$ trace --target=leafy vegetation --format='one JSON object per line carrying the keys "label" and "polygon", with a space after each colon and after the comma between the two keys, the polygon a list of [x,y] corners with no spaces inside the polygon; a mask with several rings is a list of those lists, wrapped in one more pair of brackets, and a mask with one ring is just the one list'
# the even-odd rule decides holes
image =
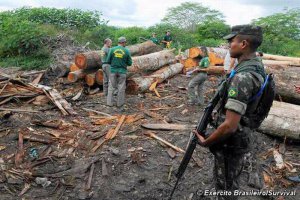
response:
{"label": "leafy vegetation", "polygon": [[[36,68],[45,68],[49,66],[53,60],[51,56],[51,38],[55,38],[59,34],[63,33],[73,38],[80,44],[86,45],[88,42],[91,49],[97,49],[101,48],[104,38],[111,38],[113,41],[113,45],[116,45],[118,37],[123,36],[127,38],[129,45],[142,42],[144,38],[149,39],[154,31],[161,41],[167,30],[170,30],[173,37],[173,42],[172,47],[184,50],[193,46],[217,46],[226,42],[221,38],[230,32],[230,26],[225,23],[223,14],[217,11],[204,6],[198,3],[187,2],[175,7],[169,8],[167,13],[162,22],[150,27],[128,27],[124,28],[109,26],[102,16],[101,12],[93,11],[84,11],[76,9],[34,8],[25,7],[11,11],[0,12],[0,66],[17,66],[25,69]],[[264,41],[260,49],[264,52],[283,55],[296,56],[300,56],[300,9],[292,9],[257,19],[251,23],[262,26],[264,31]]]}

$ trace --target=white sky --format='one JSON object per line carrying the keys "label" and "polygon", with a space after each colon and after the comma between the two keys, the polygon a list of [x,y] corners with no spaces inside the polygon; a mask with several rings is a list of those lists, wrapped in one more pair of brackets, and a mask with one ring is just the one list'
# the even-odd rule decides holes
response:
{"label": "white sky", "polygon": [[[40,7],[42,6],[46,7],[67,8],[80,8],[86,10],[97,10],[102,12],[105,19],[109,20],[109,25],[122,26],[150,26],[160,22],[167,12],[167,8],[176,6],[188,0],[84,0],[86,1],[78,0],[0,0],[0,11],[18,8],[23,6]],[[300,0],[190,0],[193,2],[198,2],[213,9],[218,10],[224,14],[226,22],[230,25],[244,24],[249,23],[253,19],[269,15],[281,11],[285,8],[291,8],[300,7]]]}

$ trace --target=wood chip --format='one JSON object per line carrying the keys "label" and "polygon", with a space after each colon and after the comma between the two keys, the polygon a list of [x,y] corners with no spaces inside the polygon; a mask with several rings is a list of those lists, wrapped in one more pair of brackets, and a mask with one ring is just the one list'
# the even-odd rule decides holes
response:
{"label": "wood chip", "polygon": [[176,153],[172,148],[168,148],[167,152],[169,156],[173,159],[176,157]]}
{"label": "wood chip", "polygon": [[273,153],[274,159],[276,163],[276,167],[279,169],[283,169],[284,168],[284,164],[282,156],[275,148],[273,151]]}
{"label": "wood chip", "polygon": [[102,176],[108,176],[108,172],[106,164],[104,159],[102,159]]}

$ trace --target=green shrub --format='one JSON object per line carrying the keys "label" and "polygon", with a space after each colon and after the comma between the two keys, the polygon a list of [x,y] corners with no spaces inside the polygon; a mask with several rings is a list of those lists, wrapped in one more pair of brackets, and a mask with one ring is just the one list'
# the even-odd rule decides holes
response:
{"label": "green shrub", "polygon": [[12,12],[13,15],[29,21],[34,22],[40,24],[50,24],[59,26],[63,27],[80,28],[85,28],[83,29],[95,27],[104,23],[107,23],[100,17],[102,16],[101,12],[95,11],[85,11],[77,9],[68,9],[46,8],[36,8],[22,7],[24,8],[17,9]]}
{"label": "green shrub", "polygon": [[42,41],[46,34],[43,30],[40,29],[37,24],[26,20],[21,20],[16,17],[12,17],[5,20],[1,22],[0,27],[1,30],[0,35],[1,39],[0,44],[0,57],[4,57],[20,55],[27,55],[32,54],[37,51],[43,46]]}

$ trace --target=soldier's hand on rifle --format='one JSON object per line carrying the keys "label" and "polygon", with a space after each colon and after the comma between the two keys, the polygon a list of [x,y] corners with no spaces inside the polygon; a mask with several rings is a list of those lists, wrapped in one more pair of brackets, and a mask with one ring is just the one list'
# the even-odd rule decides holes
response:
{"label": "soldier's hand on rifle", "polygon": [[200,145],[205,147],[206,145],[206,140],[200,133],[199,134],[197,130],[193,130],[193,133],[195,133],[198,139],[198,141]]}

